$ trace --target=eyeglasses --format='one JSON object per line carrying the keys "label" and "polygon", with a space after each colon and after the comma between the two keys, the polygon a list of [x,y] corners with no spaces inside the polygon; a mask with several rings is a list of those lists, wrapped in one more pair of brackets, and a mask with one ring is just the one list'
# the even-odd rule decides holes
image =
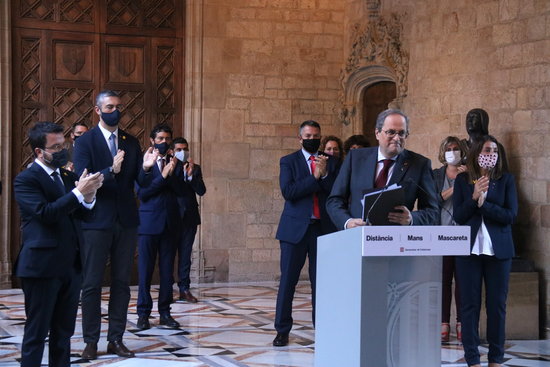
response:
{"label": "eyeglasses", "polygon": [[55,144],[55,145],[48,147],[43,148],[45,149],[57,152],[61,151],[63,149],[63,145],[61,144]]}
{"label": "eyeglasses", "polygon": [[389,129],[387,130],[380,130],[383,132],[390,138],[392,138],[396,136],[397,134],[400,138],[404,138],[408,136],[408,132],[404,130],[396,131],[398,130]]}

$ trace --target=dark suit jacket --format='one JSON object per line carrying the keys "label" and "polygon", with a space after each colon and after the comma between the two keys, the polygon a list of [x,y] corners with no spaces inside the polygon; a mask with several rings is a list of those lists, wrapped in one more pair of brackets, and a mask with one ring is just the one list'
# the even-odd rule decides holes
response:
{"label": "dark suit jacket", "polygon": [[458,175],[455,181],[453,196],[453,211],[455,220],[458,224],[465,225],[469,225],[471,229],[471,247],[473,245],[481,224],[482,217],[489,233],[496,258],[505,259],[513,257],[515,253],[514,248],[511,225],[514,221],[518,210],[517,194],[513,176],[511,174],[505,173],[499,180],[491,180],[485,202],[479,209],[477,202],[472,199],[474,184],[468,181],[468,173],[463,173]]}
{"label": "dark suit jacket", "polygon": [[184,181],[181,190],[182,190],[178,197],[178,202],[180,210],[180,218],[186,218],[187,223],[193,223],[197,225],[201,223],[196,195],[203,196],[206,192],[206,188],[203,180],[201,166],[195,163],[194,168],[193,176],[191,181]]}
{"label": "dark suit jacket", "polygon": [[[374,185],[378,152],[378,147],[366,148],[351,150],[344,161],[327,202],[327,210],[338,230],[344,229],[345,223],[349,218],[362,218],[362,206],[361,201],[365,190],[372,189]],[[433,225],[439,223],[439,212],[432,173],[430,160],[423,156],[408,150],[403,150],[396,160],[389,184],[397,183],[403,186],[405,191],[405,205],[412,213],[413,225]],[[412,211],[418,198],[417,211]]]}
{"label": "dark suit jacket", "polygon": [[284,208],[280,220],[276,236],[278,240],[296,244],[302,239],[310,223],[313,207],[313,194],[317,193],[319,202],[322,226],[324,234],[334,232],[336,229],[328,216],[325,205],[327,196],[330,192],[336,176],[337,166],[336,158],[329,157],[327,169],[327,176],[323,179],[318,180],[311,174],[306,160],[301,150],[299,150],[280,159],[280,186],[282,194],[285,200]]}
{"label": "dark suit jacket", "polygon": [[179,215],[179,207],[177,199],[177,195],[181,195],[183,191],[183,174],[177,174],[183,170],[180,162],[178,162],[172,175],[163,178],[157,164],[150,169],[151,181],[147,186],[143,187],[136,183],[137,194],[140,201],[139,211],[140,223],[138,230],[138,234],[153,235],[161,234],[165,229],[167,225],[169,229],[176,231],[181,225],[181,221]]}
{"label": "dark suit jacket", "polygon": [[21,216],[22,242],[21,248],[14,267],[14,274],[19,277],[39,278],[58,277],[70,273],[74,266],[79,267],[78,247],[82,240],[80,230],[80,222],[76,217],[80,210],[85,210],[71,191],[74,187],[74,182],[79,179],[72,172],[61,169],[61,177],[65,186],[65,193],[62,193],[59,187],[38,163],[34,163],[31,167],[20,173],[14,180],[14,186],[15,198],[19,206]]}
{"label": "dark suit jacket", "polygon": [[120,129],[118,131],[118,148],[125,151],[124,160],[119,174],[112,174],[109,170],[113,163],[113,158],[106,141],[99,127],[95,127],[75,141],[74,162],[75,171],[79,177],[86,167],[89,173],[101,172],[104,176],[103,186],[98,190],[96,198],[97,202],[93,210],[87,215],[82,224],[83,229],[110,229],[118,219],[123,227],[137,227],[139,223],[136,200],[134,192],[134,183],[137,179],[142,186],[146,186],[147,175],[140,175],[142,164],[142,153],[138,140]]}

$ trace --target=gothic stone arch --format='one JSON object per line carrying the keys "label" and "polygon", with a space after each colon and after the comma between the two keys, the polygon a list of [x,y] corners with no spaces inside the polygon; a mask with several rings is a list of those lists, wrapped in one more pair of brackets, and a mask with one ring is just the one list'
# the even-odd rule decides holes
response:
{"label": "gothic stone arch", "polygon": [[407,94],[407,82],[409,59],[409,54],[403,49],[401,37],[403,27],[398,14],[391,14],[387,19],[375,12],[364,24],[354,24],[352,31],[352,47],[345,66],[342,70],[340,76],[341,89],[339,99],[340,104],[339,117],[343,125],[350,125],[356,134],[360,129],[362,113],[361,100],[365,88],[380,81],[390,81],[396,83],[397,97],[392,103],[392,107],[399,108]]}

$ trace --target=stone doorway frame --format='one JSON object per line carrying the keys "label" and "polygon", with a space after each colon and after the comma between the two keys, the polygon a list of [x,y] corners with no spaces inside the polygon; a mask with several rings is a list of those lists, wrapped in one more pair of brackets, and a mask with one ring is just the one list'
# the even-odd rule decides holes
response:
{"label": "stone doorway frame", "polygon": [[12,167],[10,155],[12,148],[12,123],[11,125],[12,111],[11,107],[12,99],[12,63],[11,59],[12,55],[11,26],[11,0],[0,0],[0,18],[0,132],[0,139],[1,143],[0,156],[0,172],[2,184],[2,192],[0,196],[0,288],[11,288],[11,280],[12,266],[10,258],[10,246],[8,245],[11,237],[11,212],[13,196],[11,187]]}
{"label": "stone doorway frame", "polygon": [[[344,124],[344,128],[345,136],[359,134],[363,134],[362,128],[363,122],[363,96],[367,88],[379,82],[385,81],[397,84],[397,79],[394,72],[391,68],[381,65],[369,65],[361,68],[350,74],[344,87],[344,106],[341,111],[345,110],[346,118],[341,117]],[[399,108],[401,104],[398,97],[391,104],[393,108]]]}

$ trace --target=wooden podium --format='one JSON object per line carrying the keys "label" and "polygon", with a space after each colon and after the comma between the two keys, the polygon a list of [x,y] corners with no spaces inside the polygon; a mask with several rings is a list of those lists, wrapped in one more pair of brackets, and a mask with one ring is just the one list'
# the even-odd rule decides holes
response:
{"label": "wooden podium", "polygon": [[317,261],[315,363],[316,367],[344,366],[349,367],[408,367],[412,366],[435,367],[441,366],[441,256],[446,255],[468,255],[470,250],[470,228],[466,226],[366,226],[341,231],[318,238]]}

